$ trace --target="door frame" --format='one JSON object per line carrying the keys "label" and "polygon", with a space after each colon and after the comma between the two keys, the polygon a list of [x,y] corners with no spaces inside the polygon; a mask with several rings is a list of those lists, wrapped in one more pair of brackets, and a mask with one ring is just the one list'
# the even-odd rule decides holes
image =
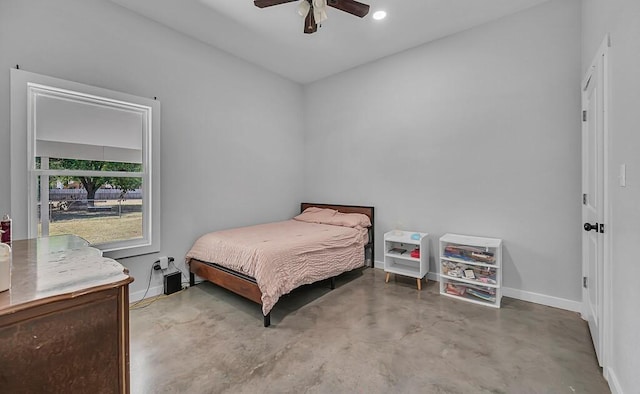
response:
{"label": "door frame", "polygon": [[[599,59],[603,57],[603,79],[602,83],[603,119],[603,194],[604,216],[602,221],[606,224],[603,236],[603,250],[602,273],[601,328],[601,362],[605,379],[609,380],[609,369],[611,357],[611,335],[613,326],[612,311],[612,291],[611,274],[612,250],[611,245],[613,224],[611,220],[610,190],[609,161],[610,131],[609,126],[610,98],[609,49],[611,45],[609,33],[604,38],[583,78],[581,86],[581,101],[582,111],[586,110],[585,105],[585,88]],[[582,291],[582,318],[586,318],[586,298],[588,294],[583,286]],[[587,273],[583,257],[582,262],[583,277]],[[586,126],[583,121],[582,130]],[[581,168],[581,172],[585,169]]]}

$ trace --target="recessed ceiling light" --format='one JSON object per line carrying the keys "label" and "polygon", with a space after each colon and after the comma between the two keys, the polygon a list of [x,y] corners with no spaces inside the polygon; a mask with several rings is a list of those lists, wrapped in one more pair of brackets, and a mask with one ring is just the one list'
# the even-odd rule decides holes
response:
{"label": "recessed ceiling light", "polygon": [[376,20],[380,20],[384,19],[387,15],[388,14],[384,11],[376,11],[373,15],[373,19]]}

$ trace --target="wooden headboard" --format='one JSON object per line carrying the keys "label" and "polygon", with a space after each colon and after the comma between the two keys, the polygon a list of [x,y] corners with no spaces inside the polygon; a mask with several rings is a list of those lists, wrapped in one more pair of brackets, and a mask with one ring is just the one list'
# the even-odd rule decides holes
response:
{"label": "wooden headboard", "polygon": [[374,225],[374,207],[372,206],[339,205],[312,203],[306,203],[302,202],[300,212],[301,212],[310,207],[316,207],[320,208],[333,209],[339,212],[346,213],[359,213],[368,216],[371,222],[371,226],[369,229],[369,243],[365,245],[365,249],[369,249],[371,258],[371,267],[374,267],[375,263],[374,254],[375,249],[374,242],[375,238]]}

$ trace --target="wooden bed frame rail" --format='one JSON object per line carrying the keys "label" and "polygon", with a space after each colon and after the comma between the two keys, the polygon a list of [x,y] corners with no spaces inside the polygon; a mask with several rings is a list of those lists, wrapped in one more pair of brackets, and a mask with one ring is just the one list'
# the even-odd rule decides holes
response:
{"label": "wooden bed frame rail", "polygon": [[[254,278],[232,270],[214,263],[210,263],[192,259],[190,262],[190,286],[195,286],[195,275],[204,278],[208,281],[233,292],[258,304],[262,305],[261,296],[262,294]],[[270,325],[270,313],[264,316],[264,326],[267,327]]]}

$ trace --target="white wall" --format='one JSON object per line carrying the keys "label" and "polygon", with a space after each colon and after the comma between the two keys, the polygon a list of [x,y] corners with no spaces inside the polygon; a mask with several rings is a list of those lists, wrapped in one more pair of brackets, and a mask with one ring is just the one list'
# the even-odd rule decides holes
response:
{"label": "white wall", "polygon": [[[583,0],[583,45],[582,70],[586,71],[606,33],[610,33],[611,43],[609,53],[611,98],[610,103],[610,128],[609,173],[612,216],[608,227],[611,231],[613,258],[611,262],[613,296],[611,302],[613,329],[610,336],[612,343],[611,366],[605,373],[614,392],[623,393],[637,393],[640,386],[640,355],[637,344],[637,336],[640,331],[640,287],[637,282],[640,277],[637,248],[640,231],[640,136],[638,117],[640,101],[640,3],[636,0]],[[627,174],[627,187],[618,186],[618,172],[621,164],[626,164]]]}
{"label": "white wall", "polygon": [[[132,294],[146,289],[151,264],[161,255],[174,256],[179,264],[196,237],[207,231],[233,226],[285,219],[297,212],[302,195],[302,153],[303,141],[301,108],[302,90],[299,85],[161,26],[105,0],[1,0],[0,5],[0,93],[0,180],[0,212],[10,212],[9,144],[10,126],[9,69],[17,64],[25,70],[146,97],[158,97],[162,105],[162,153],[161,157],[162,185],[162,245],[160,254],[122,260],[136,280],[131,287]],[[161,275],[155,273],[151,287],[161,284]]]}
{"label": "white wall", "polygon": [[576,0],[556,0],[514,15],[319,81],[305,87],[306,161],[306,199],[357,204],[370,204],[376,207],[376,260],[382,260],[382,234],[396,226],[431,233],[431,270],[436,269],[433,258],[439,236],[448,232],[504,238],[504,286],[558,298],[563,306],[577,307],[581,297],[580,222],[580,3]]}

